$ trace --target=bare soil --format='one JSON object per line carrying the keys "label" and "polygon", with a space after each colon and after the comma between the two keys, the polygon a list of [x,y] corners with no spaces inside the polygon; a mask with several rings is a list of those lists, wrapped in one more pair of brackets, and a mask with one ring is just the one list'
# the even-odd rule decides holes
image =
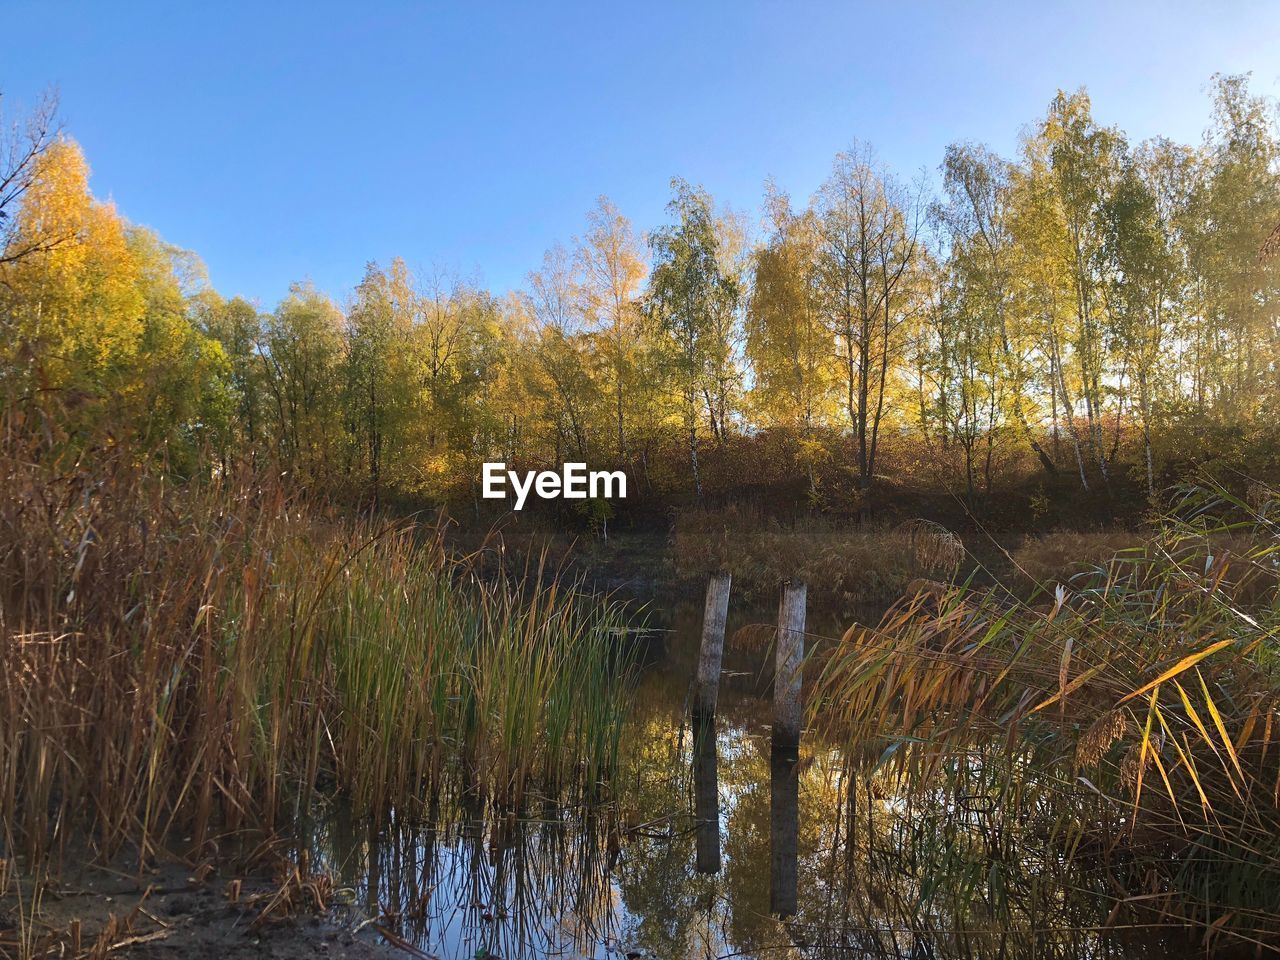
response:
{"label": "bare soil", "polygon": [[[345,891],[331,891],[319,910],[307,891],[295,890],[292,908],[279,903],[280,881],[265,877],[233,878],[215,873],[198,880],[184,865],[165,865],[146,872],[140,879],[108,867],[91,866],[67,871],[67,877],[44,892],[34,923],[19,923],[18,890],[23,890],[24,914],[30,919],[30,883],[14,881],[0,901],[0,957],[17,957],[21,928],[31,929],[52,957],[83,958],[96,957],[165,960],[181,958],[217,958],[221,960],[268,957],[286,959],[323,957],[362,960],[423,955],[398,949],[385,942],[370,921],[353,908],[331,908],[344,900]],[[277,908],[263,916],[273,902]]]}

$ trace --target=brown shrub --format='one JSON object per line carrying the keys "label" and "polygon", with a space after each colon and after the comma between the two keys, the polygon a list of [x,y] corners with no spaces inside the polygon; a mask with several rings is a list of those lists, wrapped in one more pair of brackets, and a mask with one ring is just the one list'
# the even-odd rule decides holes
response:
{"label": "brown shrub", "polygon": [[717,511],[691,511],[678,516],[673,533],[672,554],[678,580],[696,582],[713,570],[726,569],[734,575],[734,595],[749,602],[773,600],[783,579],[801,579],[808,585],[811,605],[839,613],[852,614],[884,607],[900,597],[911,580],[925,575],[947,577],[955,573],[963,549],[957,537],[947,533],[950,549],[939,566],[937,551],[921,550],[919,531],[910,526],[846,525],[819,518],[802,519],[786,526],[764,518],[756,511],[735,507]]}
{"label": "brown shrub", "polygon": [[[1092,574],[1104,575],[1115,560],[1121,562],[1138,558],[1143,544],[1151,535],[1133,531],[1111,530],[1085,532],[1059,531],[1037,539],[1028,539],[1012,556],[1016,569],[1017,585],[1023,588],[1058,583],[1078,587],[1093,579]],[[1245,534],[1217,531],[1200,537],[1184,537],[1179,541],[1177,551],[1179,562],[1201,570],[1212,569],[1215,578],[1228,595],[1239,601],[1253,602],[1268,596],[1275,590],[1278,580],[1274,562],[1269,557],[1259,558]]]}
{"label": "brown shrub", "polygon": [[1025,587],[1056,582],[1069,585],[1072,578],[1106,566],[1117,554],[1140,546],[1142,542],[1141,534],[1125,530],[1101,531],[1058,531],[1025,541],[1012,555],[1019,587]]}

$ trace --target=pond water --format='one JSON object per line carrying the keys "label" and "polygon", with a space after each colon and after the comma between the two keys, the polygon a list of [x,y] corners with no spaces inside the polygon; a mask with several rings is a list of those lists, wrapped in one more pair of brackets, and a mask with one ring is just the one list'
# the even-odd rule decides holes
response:
{"label": "pond water", "polygon": [[[1064,881],[1056,864],[1029,861],[970,883],[951,899],[927,896],[932,878],[955,873],[946,838],[966,829],[967,812],[941,803],[931,816],[904,816],[899,802],[864,785],[847,790],[840,751],[806,735],[797,763],[771,748],[770,650],[766,630],[737,632],[744,622],[771,620],[770,610],[731,619],[720,692],[715,728],[695,730],[689,718],[690,686],[696,670],[701,609],[681,609],[650,637],[623,746],[622,769],[609,806],[587,810],[546,806],[517,818],[486,815],[463,799],[444,801],[436,824],[392,827],[373,837],[339,815],[326,822],[315,849],[346,886],[353,913],[386,918],[380,923],[427,955],[445,960],[524,957],[601,960],[605,958],[854,957],[1127,957],[1191,955],[1185,943],[1169,944],[1149,931],[1120,930],[1103,938],[1092,932],[1108,920],[1086,877]],[[935,832],[920,843],[921,822]]]}

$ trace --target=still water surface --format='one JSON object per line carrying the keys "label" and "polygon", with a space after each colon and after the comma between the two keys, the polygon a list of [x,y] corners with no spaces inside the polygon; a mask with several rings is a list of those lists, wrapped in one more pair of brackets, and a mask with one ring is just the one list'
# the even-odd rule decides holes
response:
{"label": "still water surface", "polygon": [[[550,804],[521,819],[494,817],[459,801],[433,825],[389,829],[374,838],[338,815],[328,822],[316,844],[322,856],[354,893],[355,908],[376,917],[426,954],[446,960],[525,957],[600,960],[605,958],[864,957],[1169,957],[1184,953],[1146,933],[1101,938],[1090,932],[1106,922],[1095,898],[1037,878],[1060,873],[1032,862],[1010,876],[977,878],[956,916],[919,915],[931,873],[944,868],[904,854],[920,829],[918,811],[904,817],[896,801],[860,784],[850,795],[839,750],[806,736],[798,763],[780,763],[771,751],[769,646],[747,640],[727,644],[714,731],[694,730],[688,717],[690,686],[696,667],[701,610],[681,609],[650,639],[622,749],[622,770],[609,807],[568,810]],[[952,822],[963,830],[965,813],[951,808],[938,810],[929,827],[945,838]],[[770,852],[790,846],[795,850],[790,884]],[[995,885],[1003,902],[1019,906],[986,922]],[[768,622],[771,612],[730,619],[729,635],[749,620]],[[959,925],[980,933],[967,939],[940,934]],[[924,846],[947,856],[946,843]]]}

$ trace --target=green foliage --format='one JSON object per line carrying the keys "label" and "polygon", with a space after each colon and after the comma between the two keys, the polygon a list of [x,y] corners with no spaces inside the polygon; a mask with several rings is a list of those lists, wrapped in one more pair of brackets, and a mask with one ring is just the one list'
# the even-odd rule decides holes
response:
{"label": "green foliage", "polygon": [[647,304],[650,319],[660,333],[673,384],[684,400],[684,427],[689,439],[690,465],[697,496],[702,496],[697,457],[697,434],[701,418],[698,410],[704,397],[713,433],[725,430],[726,401],[733,360],[733,343],[728,334],[737,311],[741,291],[735,277],[725,270],[720,231],[713,211],[711,197],[704,191],[676,178],[672,184],[675,196],[667,208],[678,222],[655,232],[649,239],[655,259]]}

